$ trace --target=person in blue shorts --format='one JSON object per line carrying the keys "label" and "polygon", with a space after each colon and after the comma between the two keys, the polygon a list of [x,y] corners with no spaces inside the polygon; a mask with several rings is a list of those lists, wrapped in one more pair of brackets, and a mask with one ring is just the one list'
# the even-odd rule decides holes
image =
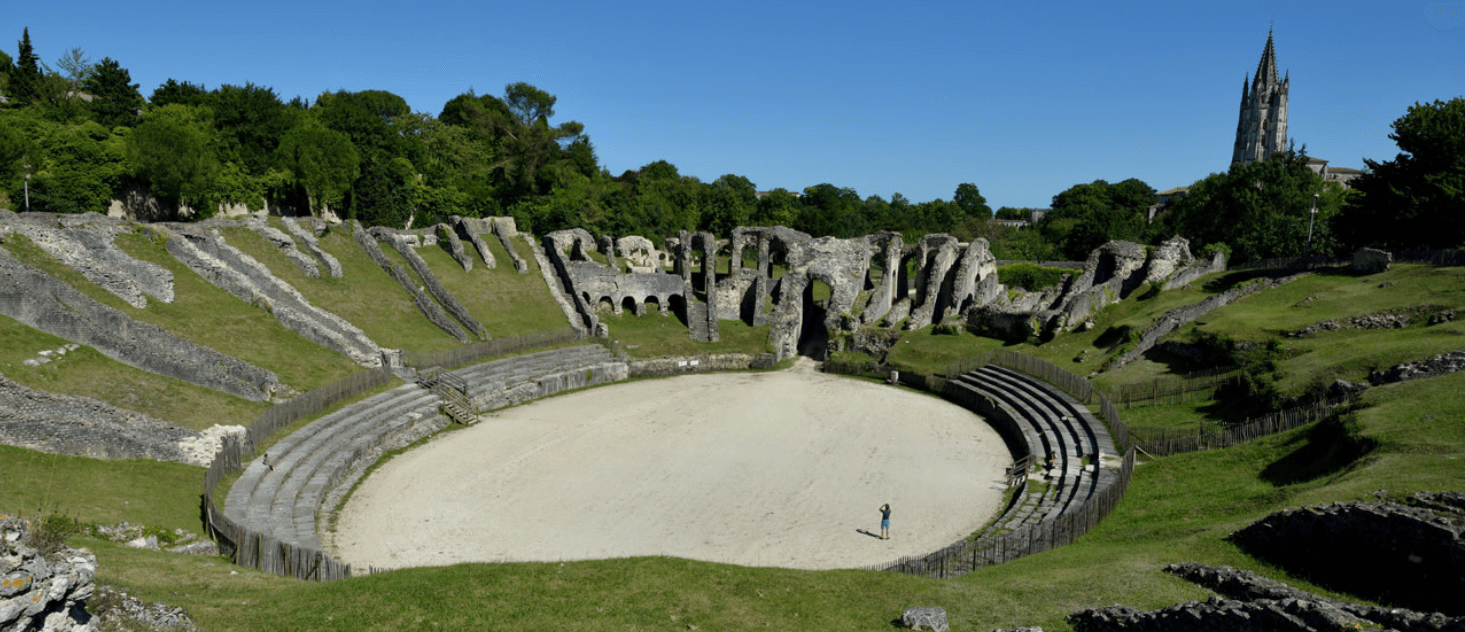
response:
{"label": "person in blue shorts", "polygon": [[891,511],[889,504],[887,503],[880,507],[880,511],[882,515],[881,526],[882,539],[887,540],[889,539],[889,522]]}

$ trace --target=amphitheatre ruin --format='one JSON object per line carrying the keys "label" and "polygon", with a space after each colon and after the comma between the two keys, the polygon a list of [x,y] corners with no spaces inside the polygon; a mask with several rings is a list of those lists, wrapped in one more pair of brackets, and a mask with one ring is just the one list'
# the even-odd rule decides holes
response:
{"label": "amphitheatre ruin", "polygon": [[[594,236],[578,228],[539,236],[519,231],[511,218],[458,219],[431,227],[392,229],[308,218],[250,216],[185,224],[0,211],[0,315],[49,343],[0,380],[0,443],[58,455],[179,462],[204,468],[203,520],[206,533],[235,565],[321,583],[406,569],[484,562],[560,562],[661,556],[758,568],[883,570],[946,579],[1067,545],[1099,525],[1122,499],[1135,468],[1137,441],[1109,397],[1073,371],[1007,349],[976,354],[930,374],[818,365],[832,354],[855,353],[880,358],[912,331],[979,332],[994,339],[1032,340],[1097,330],[1106,307],[1187,288],[1228,269],[1222,253],[1197,258],[1180,236],[1153,247],[1119,241],[1103,244],[1052,286],[1031,291],[1003,286],[987,242],[933,233],[911,243],[894,231],[848,239],[816,237],[783,227],[739,227],[726,236],[685,232],[658,244],[640,236]],[[1137,362],[1166,336],[1235,300],[1283,287],[1306,275],[1279,273],[1205,293],[1203,300],[1167,310],[1111,347],[1105,369]],[[315,358],[306,366],[280,360],[271,341],[212,338],[170,307],[201,293],[216,295],[211,318],[245,320],[295,341],[285,355]],[[549,316],[502,334],[493,297],[462,281],[474,269],[540,301]],[[190,393],[204,405],[168,404],[90,384],[61,383],[67,366],[102,362],[123,381],[163,380],[157,394]],[[672,325],[686,352],[641,355],[616,332],[645,322]],[[1356,274],[1375,274],[1391,265],[1388,253],[1362,250],[1350,263]],[[352,305],[342,284],[368,277],[389,290]],[[403,322],[443,339],[431,350],[414,349]],[[893,506],[892,539],[879,538],[879,505]],[[717,341],[751,333],[760,339],[731,351]],[[1208,580],[1210,570],[1186,567],[1174,571]],[[47,379],[90,394],[46,390]],[[187,409],[188,420],[145,411]],[[1429,323],[1448,322],[1454,312],[1436,311]],[[1435,375],[1432,365],[1395,371]]]}

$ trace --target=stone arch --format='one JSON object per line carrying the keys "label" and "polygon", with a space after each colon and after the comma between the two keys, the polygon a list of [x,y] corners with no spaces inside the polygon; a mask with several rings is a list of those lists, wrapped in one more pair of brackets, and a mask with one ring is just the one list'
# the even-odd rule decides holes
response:
{"label": "stone arch", "polygon": [[640,316],[644,314],[644,303],[638,303],[635,297],[627,295],[620,302],[620,311],[628,309],[637,316]]}
{"label": "stone arch", "polygon": [[649,295],[644,300],[642,304],[644,311],[649,311],[651,305],[655,305],[659,314],[664,316],[668,314],[667,301],[664,297],[656,295]]}
{"label": "stone arch", "polygon": [[596,306],[596,311],[603,312],[610,312],[619,313],[620,310],[618,305],[608,296],[601,296],[595,304]]}

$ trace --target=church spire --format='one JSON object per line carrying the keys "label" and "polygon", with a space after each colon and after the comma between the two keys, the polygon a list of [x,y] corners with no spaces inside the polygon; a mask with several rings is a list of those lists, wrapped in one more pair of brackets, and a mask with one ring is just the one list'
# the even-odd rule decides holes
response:
{"label": "church spire", "polygon": [[1232,162],[1246,163],[1264,160],[1275,154],[1286,152],[1287,141],[1287,122],[1288,92],[1290,85],[1290,73],[1283,80],[1279,75],[1274,44],[1273,31],[1269,28],[1268,37],[1255,75],[1250,78],[1249,86],[1244,82],[1236,139],[1233,150]]}
{"label": "church spire", "polygon": [[1276,85],[1278,82],[1278,73],[1273,41],[1273,34],[1271,29],[1269,28],[1268,38],[1260,61],[1256,75],[1256,81],[1265,85]]}

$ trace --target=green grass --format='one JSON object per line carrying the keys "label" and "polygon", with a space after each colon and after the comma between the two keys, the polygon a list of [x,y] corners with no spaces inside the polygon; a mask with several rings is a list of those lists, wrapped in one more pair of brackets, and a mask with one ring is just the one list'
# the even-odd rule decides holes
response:
{"label": "green grass", "polygon": [[266,310],[244,302],[207,282],[167,253],[163,246],[137,234],[120,234],[115,241],[117,246],[134,258],[161,265],[173,274],[175,300],[168,304],[150,297],[145,309],[134,308],[42,250],[23,236],[13,235],[5,238],[4,247],[21,260],[69,284],[88,296],[137,320],[154,324],[181,338],[274,371],[283,382],[301,391],[313,389],[353,373],[359,368],[346,357],[322,347],[283,326]]}
{"label": "green grass", "polygon": [[43,391],[90,397],[118,407],[142,413],[195,430],[202,430],[217,424],[247,425],[271,405],[266,402],[256,402],[129,366],[107,357],[91,347],[83,346],[46,364],[35,367],[23,365],[24,360],[37,357],[37,351],[61,347],[70,341],[25,326],[0,314],[0,373],[24,386]]}
{"label": "green grass", "polygon": [[534,259],[530,258],[530,273],[522,275],[515,272],[512,262],[497,240],[490,236],[486,241],[498,265],[493,269],[486,269],[471,242],[465,242],[465,254],[475,259],[473,269],[466,273],[444,248],[430,246],[416,249],[441,282],[496,339],[530,333],[563,329],[570,326],[563,313],[550,296]]}
{"label": "green grass", "polygon": [[0,446],[0,513],[33,515],[42,512],[55,512],[76,518],[82,522],[115,523],[123,521],[169,528],[182,528],[201,534],[200,501],[204,468],[184,464],[146,460],[105,461],[89,458],[51,454],[8,446]]}
{"label": "green grass", "polygon": [[324,308],[358,327],[380,346],[387,348],[400,348],[424,352],[439,351],[459,346],[459,342],[424,318],[404,289],[369,258],[351,236],[349,226],[336,226],[320,239],[321,248],[338,259],[343,269],[343,278],[332,278],[327,273],[316,279],[309,278],[273,246],[253,231],[241,228],[223,229],[229,243],[252,256],[268,267],[274,274],[294,287],[314,305]]}
{"label": "green grass", "polygon": [[768,351],[768,339],[771,325],[751,327],[741,321],[719,320],[719,342],[705,343],[692,340],[687,326],[673,312],[663,316],[653,307],[649,307],[645,316],[637,317],[631,310],[624,310],[620,316],[607,311],[598,313],[600,320],[608,325],[611,339],[633,357],[646,358],[670,355],[675,356],[717,353],[746,353],[756,355]]}

